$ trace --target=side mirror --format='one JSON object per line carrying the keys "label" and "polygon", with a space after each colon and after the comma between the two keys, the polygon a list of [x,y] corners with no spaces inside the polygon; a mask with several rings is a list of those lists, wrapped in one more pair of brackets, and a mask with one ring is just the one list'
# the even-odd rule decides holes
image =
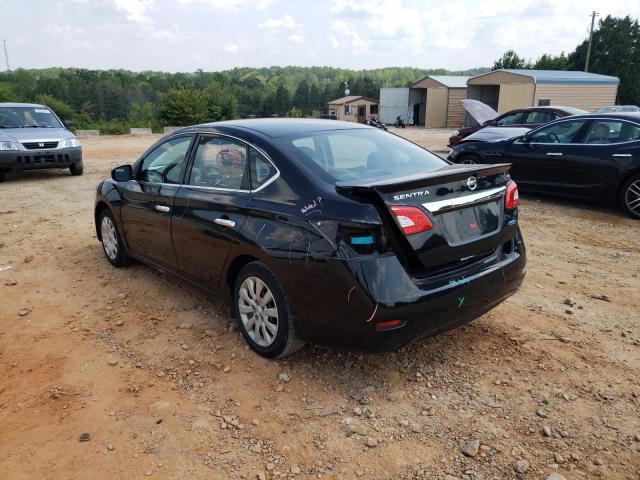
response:
{"label": "side mirror", "polygon": [[125,182],[131,180],[133,177],[133,173],[131,165],[123,165],[113,169],[111,172],[111,176],[114,181],[119,182]]}
{"label": "side mirror", "polygon": [[74,125],[73,121],[68,120],[64,120],[63,123],[64,127],[68,129],[72,128]]}

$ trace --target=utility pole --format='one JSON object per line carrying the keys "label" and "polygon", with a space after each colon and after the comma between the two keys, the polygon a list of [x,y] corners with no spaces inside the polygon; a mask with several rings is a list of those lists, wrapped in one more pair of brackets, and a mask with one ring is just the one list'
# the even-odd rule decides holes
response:
{"label": "utility pole", "polygon": [[3,38],[3,44],[5,57],[6,67],[6,71],[10,71],[10,67],[7,49],[6,42],[5,38],[4,40]]}
{"label": "utility pole", "polygon": [[588,47],[586,56],[584,72],[588,72],[590,56],[592,43],[592,39],[595,20],[596,16],[600,15],[595,11],[592,11],[592,15],[591,24],[588,42]]}

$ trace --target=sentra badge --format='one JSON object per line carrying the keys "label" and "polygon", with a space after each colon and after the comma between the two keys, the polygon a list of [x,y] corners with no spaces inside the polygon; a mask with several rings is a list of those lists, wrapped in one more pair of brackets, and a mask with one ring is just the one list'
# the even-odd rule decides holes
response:
{"label": "sentra badge", "polygon": [[393,198],[396,201],[426,196],[430,194],[428,190],[421,190],[423,191],[418,191],[404,194],[394,195]]}

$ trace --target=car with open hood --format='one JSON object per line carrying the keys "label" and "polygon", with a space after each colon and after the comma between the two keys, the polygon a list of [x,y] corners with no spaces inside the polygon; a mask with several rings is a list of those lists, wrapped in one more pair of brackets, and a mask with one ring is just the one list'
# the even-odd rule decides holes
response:
{"label": "car with open hood", "polygon": [[640,219],[640,113],[610,113],[566,117],[532,130],[513,128],[487,128],[470,135],[454,148],[448,158],[451,162],[463,164],[502,164],[506,162],[512,165],[511,174],[523,191],[556,194],[618,207],[634,218]]}
{"label": "car with open hood", "polygon": [[4,181],[6,173],[15,170],[28,170],[58,168],[68,168],[73,176],[83,174],[82,150],[80,143],[75,136],[49,107],[39,104],[17,103],[0,103],[0,181]]}
{"label": "car with open hood", "polygon": [[226,291],[241,332],[252,349],[265,357],[283,356],[296,350],[305,342],[369,351],[396,349],[425,336],[438,334],[469,322],[496,306],[518,289],[526,272],[526,253],[518,222],[518,190],[509,173],[509,165],[454,165],[423,148],[393,134],[369,126],[332,120],[292,119],[254,119],[212,123],[180,129],[156,142],[132,165],[118,167],[98,186],[95,210],[96,234],[110,263],[119,268],[133,258],[171,273],[210,292]]}
{"label": "car with open hood", "polygon": [[508,127],[535,128],[541,125],[560,118],[572,115],[587,114],[587,111],[572,107],[554,106],[524,108],[520,109],[512,110],[500,115],[492,108],[484,103],[473,99],[466,99],[461,101],[465,109],[476,124],[459,129],[454,135],[449,138],[449,146],[454,147],[466,137],[478,131],[487,127]]}

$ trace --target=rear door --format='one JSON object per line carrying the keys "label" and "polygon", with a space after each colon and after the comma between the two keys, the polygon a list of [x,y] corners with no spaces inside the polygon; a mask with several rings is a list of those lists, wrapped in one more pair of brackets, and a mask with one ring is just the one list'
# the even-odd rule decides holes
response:
{"label": "rear door", "polygon": [[[222,135],[203,134],[198,137],[197,144],[189,170],[185,179],[185,183],[176,194],[174,213],[172,224],[172,234],[180,272],[194,281],[212,290],[217,288],[232,244],[235,240],[247,217],[251,196],[251,174],[252,168],[255,176],[257,158],[263,159],[256,149],[238,139]],[[258,169],[262,180],[267,173],[262,169]]]}
{"label": "rear door", "polygon": [[567,157],[568,153],[575,145],[579,144],[589,123],[589,120],[579,119],[561,121],[540,128],[527,135],[527,140],[516,140],[506,148],[503,161],[512,163],[511,176],[524,188],[541,191],[556,191],[565,189],[573,181]]}
{"label": "rear door", "polygon": [[614,119],[595,119],[590,123],[581,143],[574,145],[567,151],[565,160],[567,165],[567,170],[572,173],[568,193],[588,198],[598,198],[612,193],[615,198],[615,192],[608,191],[618,184],[621,173],[632,160],[637,151],[640,144],[640,126],[636,124],[622,120]]}
{"label": "rear door", "polygon": [[126,241],[132,252],[160,265],[174,269],[177,264],[171,241],[170,227],[174,196],[181,182],[186,158],[193,140],[193,135],[181,135],[164,141],[146,154],[141,160],[134,179],[123,185],[122,192],[124,199],[122,209],[122,222]]}

